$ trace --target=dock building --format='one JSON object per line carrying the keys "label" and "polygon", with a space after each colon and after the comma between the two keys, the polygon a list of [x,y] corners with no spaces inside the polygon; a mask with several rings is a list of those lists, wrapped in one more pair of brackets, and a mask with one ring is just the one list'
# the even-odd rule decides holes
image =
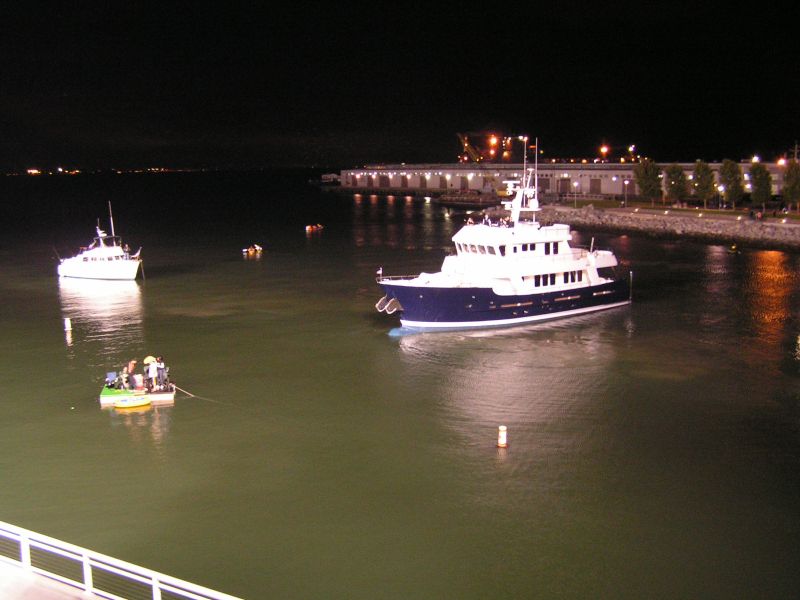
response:
{"label": "dock building", "polygon": [[[341,189],[356,192],[439,196],[444,194],[494,192],[506,189],[505,181],[519,179],[523,172],[523,163],[499,164],[458,163],[454,164],[411,164],[377,165],[340,171]],[[616,163],[608,162],[552,162],[540,161],[537,166],[538,189],[544,198],[563,197],[634,199],[638,194],[634,173],[635,162]],[[773,194],[781,194],[784,166],[782,162],[763,163],[772,175]],[[740,162],[746,189],[748,184],[751,161]],[[678,163],[683,168],[690,185],[695,163]],[[717,180],[721,163],[708,163]],[[533,168],[533,163],[529,163],[527,168]],[[659,163],[662,168],[668,165]]]}

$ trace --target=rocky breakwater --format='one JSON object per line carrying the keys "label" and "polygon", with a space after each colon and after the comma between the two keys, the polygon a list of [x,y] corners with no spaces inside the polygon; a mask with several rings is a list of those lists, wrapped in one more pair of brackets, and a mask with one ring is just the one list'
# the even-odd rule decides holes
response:
{"label": "rocky breakwater", "polygon": [[544,205],[538,216],[539,221],[565,223],[578,230],[595,230],[663,238],[686,238],[706,242],[743,245],[762,248],[800,250],[800,223],[795,224],[792,220],[782,224],[781,219],[755,220],[744,214],[740,217],[735,213],[723,214],[683,212],[624,209],[596,209],[591,206],[579,208],[551,205]]}

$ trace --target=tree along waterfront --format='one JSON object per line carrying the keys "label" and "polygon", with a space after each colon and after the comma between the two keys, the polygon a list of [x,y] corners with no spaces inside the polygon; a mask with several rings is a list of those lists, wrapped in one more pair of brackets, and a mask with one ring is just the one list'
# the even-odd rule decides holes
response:
{"label": "tree along waterfront", "polygon": [[749,204],[766,212],[768,204],[776,200],[784,207],[800,206],[800,165],[796,158],[786,161],[780,196],[773,196],[773,176],[764,164],[754,159],[745,176],[741,164],[727,158],[721,163],[717,181],[708,163],[700,160],[696,161],[694,171],[688,179],[682,166],[674,163],[664,167],[646,158],[633,167],[634,180],[639,191],[638,196],[653,203],[660,197],[673,203],[690,201],[701,202],[705,209],[716,196],[719,205],[723,204],[735,209],[737,205]]}

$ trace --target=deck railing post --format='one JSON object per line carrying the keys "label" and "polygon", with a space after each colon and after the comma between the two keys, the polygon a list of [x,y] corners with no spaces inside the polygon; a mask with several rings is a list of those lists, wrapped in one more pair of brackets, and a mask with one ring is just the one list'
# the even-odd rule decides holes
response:
{"label": "deck railing post", "polygon": [[26,570],[30,570],[32,565],[31,566],[30,545],[30,541],[27,533],[20,533],[20,560],[23,566]]}
{"label": "deck railing post", "polygon": [[93,592],[93,578],[90,558],[87,553],[83,553],[82,556],[83,577],[84,587],[85,592]]}
{"label": "deck railing post", "polygon": [[152,577],[152,596],[153,600],[161,600],[161,594],[160,583],[157,577]]}

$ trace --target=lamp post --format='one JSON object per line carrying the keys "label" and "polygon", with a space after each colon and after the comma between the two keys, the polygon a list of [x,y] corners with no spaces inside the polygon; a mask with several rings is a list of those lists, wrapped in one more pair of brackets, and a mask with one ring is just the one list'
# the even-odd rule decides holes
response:
{"label": "lamp post", "polygon": [[578,181],[574,181],[572,185],[573,185],[574,197],[574,207],[577,208],[577,204],[578,190],[579,183]]}
{"label": "lamp post", "polygon": [[623,206],[627,207],[627,191],[629,182],[628,178],[623,181],[624,187],[624,199]]}

